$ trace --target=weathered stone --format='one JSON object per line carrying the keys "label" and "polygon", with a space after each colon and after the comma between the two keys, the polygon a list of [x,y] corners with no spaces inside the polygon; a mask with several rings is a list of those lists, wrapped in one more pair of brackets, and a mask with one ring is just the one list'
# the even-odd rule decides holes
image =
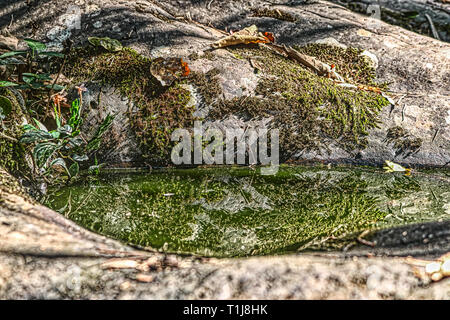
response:
{"label": "weathered stone", "polygon": [[[207,59],[207,54],[199,55],[202,60],[190,61],[188,57],[193,53],[202,52],[213,42],[224,35],[219,29],[238,30],[255,23],[261,30],[274,32],[279,44],[299,45],[330,37],[349,47],[356,47],[371,51],[379,60],[378,80],[390,82],[390,89],[397,106],[382,110],[380,128],[369,131],[367,148],[351,152],[337,148],[327,155],[308,153],[300,154],[297,160],[313,160],[362,164],[381,164],[385,158],[412,165],[449,167],[450,163],[449,45],[381,22],[377,22],[324,1],[307,2],[286,6],[284,1],[271,6],[295,16],[295,22],[268,17],[256,17],[251,14],[252,9],[260,6],[260,1],[214,1],[208,6],[205,2],[181,1],[155,1],[142,6],[134,1],[103,1],[101,8],[86,1],[30,2],[24,0],[2,5],[0,11],[0,26],[20,38],[31,37],[43,40],[49,34],[55,48],[63,47],[61,41],[70,37],[77,45],[86,42],[87,36],[112,37],[148,56],[181,57],[190,62],[194,71],[203,72],[218,67],[221,88],[231,97],[242,95],[246,90],[251,96],[257,78],[250,61],[237,59],[224,50],[212,53],[217,59]],[[168,266],[162,254],[133,249],[115,241],[88,232],[52,210],[36,204],[27,197],[16,180],[0,168],[1,181],[0,192],[0,298],[85,298],[209,299],[218,298],[266,299],[299,298],[307,299],[346,298],[449,299],[449,278],[433,284],[414,276],[415,269],[402,259],[387,256],[413,254],[428,258],[448,251],[448,222],[395,229],[373,235],[379,246],[374,249],[361,247],[345,253],[280,257],[262,257],[233,260],[181,258]],[[106,86],[107,100],[98,108],[92,104],[85,125],[95,127],[102,118],[103,107],[108,106],[107,112],[119,112],[109,143],[118,145],[103,157],[110,162],[131,162],[139,158],[140,153],[130,134],[124,113],[129,104]],[[411,136],[423,140],[417,153],[397,155],[394,145],[386,142],[387,131],[399,125]],[[137,259],[138,263],[127,264],[138,268],[108,270],[100,266],[111,258]],[[81,10],[81,25],[79,30],[72,15],[56,22],[75,2]],[[90,92],[85,98],[90,102],[96,101],[100,86],[88,84]],[[147,262],[155,257],[158,262],[155,270]],[[433,239],[424,243],[422,237],[433,233]],[[405,251],[403,232],[409,232]],[[368,258],[372,253],[381,257]]]}

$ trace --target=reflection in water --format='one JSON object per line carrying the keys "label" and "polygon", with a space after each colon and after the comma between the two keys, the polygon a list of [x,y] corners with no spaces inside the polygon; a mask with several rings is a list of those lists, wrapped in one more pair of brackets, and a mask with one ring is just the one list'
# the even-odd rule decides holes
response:
{"label": "reflection in water", "polygon": [[309,248],[322,248],[339,243],[338,239],[369,229],[425,221],[447,220],[450,216],[450,178],[444,174],[425,174],[417,173],[410,177],[399,174],[387,174],[371,169],[337,169],[329,170],[298,167],[284,167],[274,176],[264,176],[248,168],[170,170],[143,174],[111,175],[92,178],[55,191],[46,199],[46,204],[80,224],[92,230],[126,242],[173,252],[181,252],[217,256],[239,256],[281,253]]}

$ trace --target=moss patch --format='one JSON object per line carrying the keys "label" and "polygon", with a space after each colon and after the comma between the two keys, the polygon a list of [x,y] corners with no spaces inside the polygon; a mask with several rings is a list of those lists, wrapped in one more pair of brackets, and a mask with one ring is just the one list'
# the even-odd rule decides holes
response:
{"label": "moss patch", "polygon": [[262,8],[258,8],[258,9],[253,10],[253,16],[258,17],[268,17],[280,20],[291,22],[295,22],[296,18],[291,14],[281,10],[277,9]]}
{"label": "moss patch", "polygon": [[215,77],[221,72],[218,69],[214,68],[204,74],[200,73],[194,72],[189,79],[189,83],[192,83],[196,88],[198,92],[202,97],[204,101],[202,102],[207,105],[211,105],[215,103],[218,99],[222,93],[222,89],[219,83]]}
{"label": "moss patch", "polygon": [[190,99],[190,92],[176,82],[167,88],[162,87],[159,83],[150,73],[151,59],[147,58],[128,48],[116,53],[106,52],[98,48],[88,47],[73,50],[70,55],[64,73],[69,76],[74,78],[77,83],[84,81],[97,81],[114,86],[122,95],[127,97],[137,105],[138,112],[130,114],[130,122],[141,145],[144,157],[148,158],[149,162],[157,164],[168,164],[172,142],[169,137],[174,129],[182,127],[191,127],[193,122],[193,108],[187,105]]}
{"label": "moss patch", "polygon": [[[285,160],[300,150],[313,150],[321,152],[328,145],[330,141],[334,141],[347,150],[365,147],[366,143],[365,137],[370,129],[376,127],[380,110],[390,102],[377,93],[356,90],[352,90],[337,86],[334,82],[327,78],[317,76],[297,63],[276,54],[268,50],[253,46],[254,47],[228,48],[231,52],[257,62],[262,72],[256,91],[257,96],[236,98],[228,101],[220,101],[211,116],[216,119],[226,118],[230,114],[236,114],[245,119],[265,117],[273,117],[273,128],[280,128],[280,150]],[[374,71],[369,66],[364,57],[359,57],[356,51],[351,49],[347,50],[327,46],[328,52],[323,45],[313,45],[298,49],[303,52],[315,56],[325,62],[333,62],[345,78],[352,79],[351,83],[373,85],[374,77]]]}
{"label": "moss patch", "polygon": [[[24,174],[30,170],[25,160],[25,148],[19,143],[1,136],[0,137],[0,168],[2,167],[13,174]],[[3,121],[4,129],[0,128],[3,134],[14,139],[18,140],[23,132],[21,128],[21,125],[23,121],[23,113],[15,95],[10,91],[0,87],[0,95],[1,95],[9,99],[12,103],[12,110]]]}
{"label": "moss patch", "polygon": [[348,83],[380,86],[384,89],[386,88],[386,84],[377,84],[375,81],[376,75],[375,71],[368,62],[367,57],[360,55],[364,50],[356,48],[350,48],[344,49],[339,47],[326,45],[327,44],[307,44],[309,45],[299,47],[295,45],[295,49],[302,53],[316,57],[321,61],[330,65],[334,64],[336,67],[336,72],[340,74]]}

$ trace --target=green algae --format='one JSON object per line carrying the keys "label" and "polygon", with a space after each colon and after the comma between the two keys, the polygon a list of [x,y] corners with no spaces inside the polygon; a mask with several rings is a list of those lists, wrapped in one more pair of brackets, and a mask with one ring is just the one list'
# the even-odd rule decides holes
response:
{"label": "green algae", "polygon": [[387,174],[375,169],[335,169],[292,167],[282,166],[276,176],[264,176],[247,168],[227,168],[154,171],[150,174],[106,175],[80,182],[53,192],[45,203],[81,225],[96,232],[133,244],[157,249],[167,252],[189,253],[216,257],[278,254],[310,249],[339,248],[350,238],[355,239],[362,231],[389,226],[450,218],[450,178],[436,173],[427,175],[416,173],[411,178],[400,174]]}

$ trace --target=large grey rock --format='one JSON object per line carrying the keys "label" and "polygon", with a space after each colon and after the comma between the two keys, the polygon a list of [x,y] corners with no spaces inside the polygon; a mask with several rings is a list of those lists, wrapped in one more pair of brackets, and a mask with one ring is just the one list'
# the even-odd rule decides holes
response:
{"label": "large grey rock", "polygon": [[[86,36],[108,36],[118,39],[142,53],[154,57],[180,56],[191,62],[193,71],[204,72],[216,66],[221,71],[218,77],[226,99],[252,93],[257,81],[249,61],[236,59],[232,55],[218,51],[213,53],[218,57],[214,61],[199,59],[193,62],[188,59],[189,55],[206,49],[211,42],[223,36],[218,29],[237,30],[255,23],[260,29],[273,31],[279,43],[291,45],[309,43],[331,38],[344,45],[365,49],[378,61],[377,80],[390,82],[391,97],[396,103],[394,107],[385,107],[380,116],[381,123],[380,128],[371,130],[368,139],[368,147],[349,152],[337,146],[330,153],[320,154],[298,150],[296,159],[302,161],[316,160],[321,161],[379,165],[386,159],[413,166],[449,167],[450,157],[450,110],[449,97],[450,77],[449,67],[450,45],[365,16],[361,16],[339,6],[323,1],[286,3],[280,0],[280,5],[264,5],[254,1],[212,2],[168,1],[156,2],[134,1],[104,1],[101,6],[84,1],[67,1],[41,3],[35,7],[32,14],[24,9],[27,5],[21,1],[5,6],[1,13],[4,20],[16,11],[14,22],[7,29],[18,36],[34,36],[48,41],[48,33],[55,27],[55,17],[57,26],[69,33],[69,37],[76,43],[86,42]],[[400,126],[411,139],[422,142],[416,153],[398,153],[394,145],[386,140],[388,129]],[[252,9],[265,6],[291,14],[297,21],[284,21],[269,17],[254,17]],[[136,148],[123,148],[120,154],[108,157],[119,161],[139,158],[139,152],[133,153]],[[66,11],[72,5],[78,6],[74,14],[79,13],[80,29]],[[33,31],[22,26],[38,20],[42,23]],[[61,45],[62,38],[52,37],[52,42],[57,47]],[[6,29],[6,23],[2,20],[2,26]]]}

